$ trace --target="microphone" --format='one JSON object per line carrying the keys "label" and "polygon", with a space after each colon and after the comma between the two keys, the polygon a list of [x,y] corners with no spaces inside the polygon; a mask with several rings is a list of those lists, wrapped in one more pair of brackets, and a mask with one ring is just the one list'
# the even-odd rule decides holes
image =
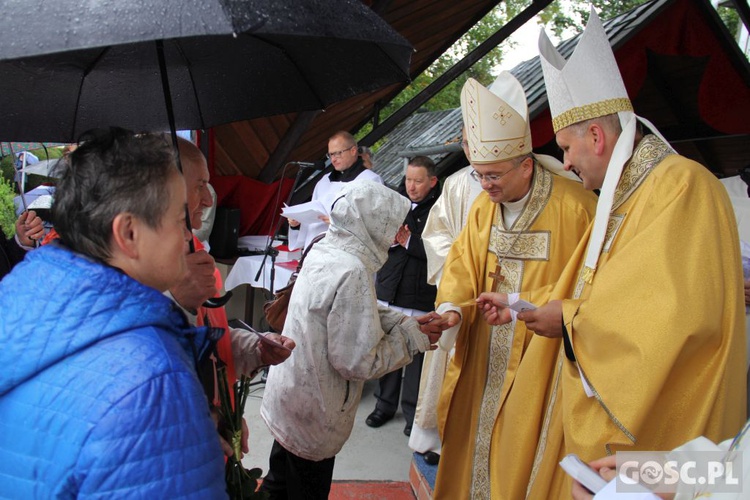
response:
{"label": "microphone", "polygon": [[306,162],[292,161],[288,163],[291,164],[299,166],[297,167],[304,168],[310,168],[321,169],[325,167],[325,161]]}

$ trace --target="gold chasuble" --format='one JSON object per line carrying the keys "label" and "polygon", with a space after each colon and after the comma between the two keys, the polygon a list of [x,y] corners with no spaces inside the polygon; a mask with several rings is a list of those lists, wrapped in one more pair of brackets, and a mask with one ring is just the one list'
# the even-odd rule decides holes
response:
{"label": "gold chasuble", "polygon": [[[525,493],[541,427],[549,382],[554,371],[560,341],[534,337],[521,322],[491,328],[474,307],[464,307],[454,355],[448,367],[438,407],[438,425],[443,444],[434,494],[434,498],[452,499],[517,498]],[[514,292],[541,287],[555,282],[594,216],[596,197],[579,183],[555,175],[535,164],[532,186],[528,201],[511,228],[504,227],[500,206],[492,202],[486,193],[481,193],[470,211],[466,226],[450,251],[444,268],[436,303],[462,304],[475,298],[483,291]],[[534,353],[534,363],[526,365],[528,353]]]}
{"label": "gold chasuble", "polygon": [[[638,144],[617,185],[603,249],[595,273],[582,273],[588,234],[561,276],[552,298],[574,298],[563,301],[563,317],[577,364],[560,353],[528,495],[532,499],[570,498],[572,481],[557,463],[566,453],[576,453],[585,462],[619,451],[670,450],[702,434],[715,443],[734,436],[745,424],[746,364],[743,281],[738,237],[732,207],[723,185],[705,167],[678,155],[655,136],[648,135]],[[581,377],[587,380],[593,396],[587,397]]]}

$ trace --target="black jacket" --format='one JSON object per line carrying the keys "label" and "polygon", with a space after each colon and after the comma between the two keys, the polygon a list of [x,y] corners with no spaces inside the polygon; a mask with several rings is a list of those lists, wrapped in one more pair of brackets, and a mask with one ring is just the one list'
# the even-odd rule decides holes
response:
{"label": "black jacket", "polygon": [[23,260],[26,251],[18,245],[14,238],[8,239],[6,237],[2,230],[0,228],[0,280],[7,274],[8,274],[15,264]]}
{"label": "black jacket", "polygon": [[408,248],[397,245],[390,247],[388,260],[377,275],[376,290],[378,299],[400,307],[429,311],[433,310],[437,291],[436,286],[427,284],[427,260],[421,235],[431,208],[436,201],[440,193],[440,187],[438,183],[421,202],[408,213],[404,222],[409,228],[411,232]]}

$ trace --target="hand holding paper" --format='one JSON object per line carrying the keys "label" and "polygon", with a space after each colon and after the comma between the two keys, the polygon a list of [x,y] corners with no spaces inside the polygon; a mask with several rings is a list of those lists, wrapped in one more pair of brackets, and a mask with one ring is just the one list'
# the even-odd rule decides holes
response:
{"label": "hand holding paper", "polygon": [[499,293],[483,292],[476,300],[478,306],[478,310],[483,313],[485,320],[492,325],[501,325],[509,323],[512,319],[507,298],[507,294]]}
{"label": "hand holding paper", "polygon": [[321,221],[321,217],[329,217],[328,209],[319,201],[315,200],[309,202],[291,206],[286,206],[282,208],[281,215],[289,219],[292,219],[304,224],[309,224]]}
{"label": "hand holding paper", "polygon": [[591,492],[596,493],[606,486],[608,481],[601,477],[595,470],[585,463],[575,454],[567,454],[559,464],[567,473]]}

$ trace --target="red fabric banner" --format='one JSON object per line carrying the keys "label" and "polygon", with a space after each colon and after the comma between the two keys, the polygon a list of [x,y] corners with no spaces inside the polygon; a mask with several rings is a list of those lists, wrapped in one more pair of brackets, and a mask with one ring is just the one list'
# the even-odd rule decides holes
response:
{"label": "red fabric banner", "polygon": [[239,235],[268,235],[274,233],[280,217],[281,206],[285,202],[294,183],[293,179],[285,179],[270,184],[266,184],[257,180],[242,176],[219,176],[211,178],[211,183],[217,194],[217,206],[241,209]]}

